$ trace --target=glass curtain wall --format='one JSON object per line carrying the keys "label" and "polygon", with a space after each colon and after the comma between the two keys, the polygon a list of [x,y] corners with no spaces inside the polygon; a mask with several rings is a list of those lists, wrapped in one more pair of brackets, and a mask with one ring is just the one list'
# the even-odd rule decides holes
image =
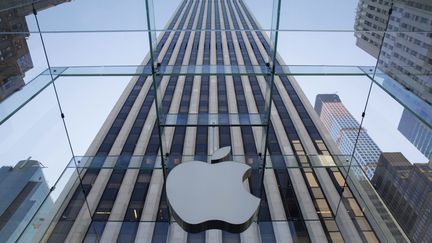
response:
{"label": "glass curtain wall", "polygon": [[[180,239],[192,242],[219,240],[225,242],[255,241],[278,242],[290,239],[294,242],[347,242],[353,239],[364,242],[409,242],[428,238],[430,226],[427,201],[424,197],[431,188],[430,181],[432,141],[430,65],[432,6],[421,1],[351,1],[340,3],[291,0],[275,0],[268,2],[241,0],[128,0],[124,2],[41,0],[17,3],[6,1],[0,4],[0,173],[6,178],[1,193],[10,195],[0,212],[0,239],[9,242],[56,242],[63,241],[102,242],[106,241],[131,242],[141,239],[151,242],[165,242]],[[176,165],[193,160],[209,163],[214,152],[226,146],[231,147],[230,160],[251,166],[251,174],[245,182],[245,189],[261,200],[257,217],[245,232],[237,234],[222,230],[210,230],[199,233],[187,233],[175,221],[169,208],[164,186],[167,177]],[[396,204],[386,191],[394,191],[407,196],[410,177],[425,182],[416,194],[423,205],[418,209],[410,208],[410,202]],[[32,165],[43,173],[27,180],[32,185],[39,183],[40,187],[13,184],[15,170],[18,174],[33,160],[39,162]],[[384,184],[383,175],[391,170],[395,182]],[[395,171],[385,167],[385,163],[394,164]],[[397,209],[404,212],[404,218],[397,215]],[[416,225],[410,228],[404,220]]]}

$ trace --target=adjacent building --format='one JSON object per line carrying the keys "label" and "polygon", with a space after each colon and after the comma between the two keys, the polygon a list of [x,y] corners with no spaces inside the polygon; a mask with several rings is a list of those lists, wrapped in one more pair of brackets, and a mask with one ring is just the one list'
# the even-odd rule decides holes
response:
{"label": "adjacent building", "polygon": [[316,96],[315,105],[315,109],[325,127],[340,150],[342,154],[352,155],[355,147],[354,157],[369,179],[371,179],[374,173],[381,151],[364,128],[360,129],[360,125],[344,105],[337,94],[320,94]]}
{"label": "adjacent building", "polygon": [[398,126],[398,130],[426,157],[431,160],[432,158],[432,129],[413,115],[410,111],[404,109],[401,119]]}
{"label": "adjacent building", "polygon": [[[63,192],[65,199],[51,222],[42,239],[33,239],[37,242],[244,242],[405,242],[405,235],[390,232],[387,222],[378,221],[387,211],[377,212],[362,187],[370,185],[366,179],[354,188],[352,179],[345,182],[346,166],[338,167],[339,163],[333,156],[339,152],[295,80],[287,75],[276,75],[274,79],[270,124],[260,123],[260,114],[266,114],[266,85],[271,82],[269,73],[258,75],[254,73],[238,75],[230,73],[211,75],[207,73],[181,73],[181,70],[194,70],[201,66],[233,67],[237,71],[239,66],[263,66],[262,70],[268,70],[271,47],[264,31],[257,31],[260,27],[243,1],[233,0],[183,0],[165,28],[172,31],[162,32],[155,47],[158,71],[155,75],[142,75],[132,78],[87,151],[85,159],[79,161],[80,180],[69,184],[73,188]],[[187,233],[171,218],[164,190],[164,172],[161,168],[162,158],[169,172],[176,164],[192,159],[205,162],[215,149],[231,145],[233,159],[253,166],[251,177],[245,181],[246,190],[261,198],[258,217],[247,230],[239,234],[233,234],[223,230],[210,230],[198,233]],[[262,160],[261,146],[263,130],[266,126],[268,163],[265,168],[259,167]],[[185,66],[170,74],[162,73],[169,67]],[[163,129],[163,154],[160,147],[159,129]],[[142,63],[148,67],[152,64],[148,56]],[[277,63],[283,65],[283,60],[278,58]]]}
{"label": "adjacent building", "polygon": [[5,99],[16,91],[20,89],[25,85],[24,78],[26,72],[34,67],[33,65],[29,49],[27,43],[27,39],[30,35],[25,16],[33,14],[33,6],[36,11],[40,11],[71,0],[52,0],[30,1],[20,1],[20,5],[17,6],[17,1],[5,0],[0,3],[0,30],[3,34],[0,35],[0,102]]}
{"label": "adjacent building", "polygon": [[357,39],[357,45],[375,58],[379,58],[378,63],[379,69],[396,81],[402,84],[405,88],[418,96],[430,104],[432,103],[432,20],[432,2],[427,0],[408,0],[404,1],[400,0],[395,1],[385,0],[360,0],[357,9],[357,13],[355,23],[355,35]]}
{"label": "adjacent building", "polygon": [[47,205],[52,204],[51,198],[45,199],[49,192],[48,186],[46,182],[39,162],[34,160],[24,160],[17,163],[14,167],[4,166],[0,168],[0,242],[16,242],[21,233],[30,221],[43,201]]}
{"label": "adjacent building", "polygon": [[392,212],[394,216],[406,233],[412,242],[432,242],[432,161],[427,164],[412,164],[400,153],[386,153],[381,155],[374,177],[372,179],[372,183],[381,197]]}

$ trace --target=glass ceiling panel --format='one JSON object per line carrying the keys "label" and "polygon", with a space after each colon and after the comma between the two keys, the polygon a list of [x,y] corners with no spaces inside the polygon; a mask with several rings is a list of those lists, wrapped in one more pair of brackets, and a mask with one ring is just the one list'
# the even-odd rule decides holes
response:
{"label": "glass ceiling panel", "polygon": [[[38,16],[41,28],[41,31],[60,32],[67,32],[71,31],[78,32],[119,31],[138,30],[146,30],[147,23],[146,14],[145,1],[137,0],[126,0],[122,1],[108,0],[96,0],[92,1],[80,0],[69,1],[61,0],[57,0],[60,4],[54,7],[39,12]],[[165,11],[172,13],[169,8]]]}

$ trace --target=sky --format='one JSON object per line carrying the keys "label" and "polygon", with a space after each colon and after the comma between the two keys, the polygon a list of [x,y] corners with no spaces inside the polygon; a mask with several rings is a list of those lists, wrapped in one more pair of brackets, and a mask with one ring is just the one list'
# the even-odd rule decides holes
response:
{"label": "sky", "polygon": [[[147,32],[134,30],[146,30],[146,9],[144,0],[76,0],[38,13],[39,21],[42,31],[58,32],[43,34],[50,66],[139,65],[149,50]],[[280,29],[292,30],[280,32],[278,46],[279,53],[288,65],[342,65],[375,66],[376,60],[356,46],[353,30],[357,0],[282,0]],[[49,185],[53,185],[69,161],[72,155],[60,116],[53,87],[50,86],[0,127],[0,165],[12,165],[21,160],[31,157],[42,162]],[[83,155],[131,77],[61,77],[55,82],[75,157]],[[382,91],[378,86],[374,86],[366,113],[364,126],[370,135],[382,150],[387,152],[402,151],[411,162],[427,162],[426,158],[396,130],[403,110],[402,106]],[[370,82],[367,77],[345,76],[300,76],[296,78],[312,105],[318,93],[337,93],[356,119],[360,120],[365,103]],[[41,41],[38,34],[31,34],[28,41],[34,65],[33,69],[26,73],[27,82],[47,68]],[[245,0],[263,28],[267,29],[271,28],[272,5],[270,1],[254,0]],[[179,0],[154,1],[156,29],[162,29],[178,5]],[[28,16],[27,21],[31,32],[37,30],[33,16]],[[128,30],[128,32],[103,32],[93,33],[87,32],[94,30]],[[75,31],[78,33],[60,32],[64,30]]]}

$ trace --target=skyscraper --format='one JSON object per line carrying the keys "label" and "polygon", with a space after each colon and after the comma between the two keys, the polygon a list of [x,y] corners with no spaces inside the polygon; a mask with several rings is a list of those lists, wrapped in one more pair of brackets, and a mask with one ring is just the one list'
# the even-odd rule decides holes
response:
{"label": "skyscraper", "polygon": [[30,221],[44,200],[48,204],[52,203],[51,199],[45,199],[49,189],[42,172],[40,162],[33,160],[24,160],[19,162],[13,167],[4,166],[0,168],[0,242],[15,242],[18,238],[21,232]]}
{"label": "skyscraper", "polygon": [[364,128],[359,129],[360,125],[343,104],[338,95],[334,94],[320,94],[316,96],[315,106],[315,110],[334,141],[336,143],[342,154],[347,154],[349,155],[353,153],[355,147],[354,157],[366,174],[369,179],[371,179],[374,173],[381,151],[375,143],[369,136]]}
{"label": "skyscraper", "polygon": [[[432,48],[432,2],[423,0],[394,1],[384,0],[360,0],[358,5],[355,26],[357,42],[358,46],[376,58],[379,58],[378,63],[380,70],[401,84],[406,88],[430,104],[432,103],[432,80],[431,76],[432,68],[432,63],[430,55]],[[388,33],[382,33],[387,29]]]}
{"label": "skyscraper", "polygon": [[432,160],[432,129],[427,126],[419,120],[408,110],[404,109],[401,119],[398,126],[398,130],[422,153],[428,158]]}
{"label": "skyscraper", "polygon": [[[269,165],[264,169],[255,169],[263,154],[258,153],[262,135],[261,124],[253,125],[258,118],[249,114],[265,114],[265,85],[271,81],[267,75],[256,75],[252,72],[240,75],[210,74],[181,74],[180,64],[193,69],[213,65],[219,67],[257,66],[266,69],[270,66],[266,59],[271,51],[268,37],[262,31],[250,31],[260,29],[252,14],[242,0],[183,0],[168,24],[167,29],[159,37],[154,53],[158,69],[162,71],[152,76],[138,76],[132,79],[89,148],[85,157],[77,161],[81,178],[72,191],[65,191],[66,199],[46,232],[42,242],[257,242],[341,242],[377,242],[384,237],[393,242],[403,241],[404,235],[391,235],[384,223],[373,221],[381,217],[379,213],[364,209],[368,199],[359,200],[361,188],[351,187],[353,180],[345,182],[346,166],[340,169],[335,165],[340,163],[332,156],[337,151],[295,80],[285,75],[277,75],[274,80],[271,116],[268,132]],[[164,171],[161,162],[166,163],[168,173],[176,164],[192,159],[206,161],[217,148],[232,146],[233,159],[251,165],[254,169],[246,188],[261,199],[257,221],[241,234],[234,234],[221,230],[210,230],[199,233],[187,233],[170,217],[164,190]],[[162,121],[164,130],[162,135],[167,143],[160,146],[158,120]],[[170,75],[160,74],[170,66],[176,71]],[[142,65],[151,66],[151,60],[147,56]],[[264,176],[263,187],[259,181],[261,172]],[[155,97],[159,91],[162,95],[159,103]],[[174,126],[167,126],[171,122],[178,124]],[[283,64],[283,60],[277,59],[278,64]],[[157,117],[157,108],[162,116]]]}
{"label": "skyscraper", "polygon": [[432,163],[426,164],[412,164],[400,153],[383,153],[380,157],[376,172],[372,180],[373,184],[384,201],[407,234],[413,242],[432,242],[432,202],[431,198],[432,192]]}

